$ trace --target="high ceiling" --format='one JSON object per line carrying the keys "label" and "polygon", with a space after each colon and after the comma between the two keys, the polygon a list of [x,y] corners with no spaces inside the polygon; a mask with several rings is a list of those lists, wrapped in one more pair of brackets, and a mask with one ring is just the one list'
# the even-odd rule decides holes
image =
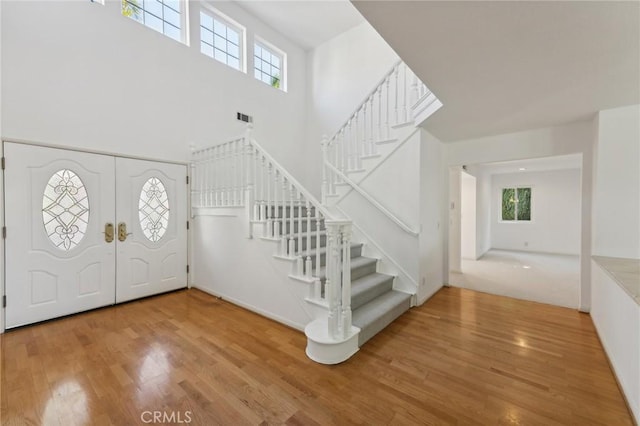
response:
{"label": "high ceiling", "polygon": [[554,125],[592,117],[596,111],[621,106],[640,103],[640,2],[580,2],[576,1],[556,2],[415,1],[353,1],[356,7],[400,56],[423,80],[445,105],[427,121],[426,127],[442,141],[453,141]]}
{"label": "high ceiling", "polygon": [[311,49],[348,30],[363,22],[363,18],[348,0],[326,0],[322,1],[314,0],[278,1],[265,0],[259,1],[253,0],[237,0],[237,4],[256,17],[269,25],[305,49]]}

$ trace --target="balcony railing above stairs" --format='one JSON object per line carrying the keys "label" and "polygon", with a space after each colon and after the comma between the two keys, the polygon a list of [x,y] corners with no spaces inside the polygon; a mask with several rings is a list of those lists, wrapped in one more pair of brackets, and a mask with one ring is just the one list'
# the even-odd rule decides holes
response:
{"label": "balcony railing above stairs", "polygon": [[[309,298],[320,302],[328,308],[327,329],[323,331],[331,340],[340,341],[352,338],[358,331],[351,326],[351,285],[350,270],[351,222],[334,216],[261,146],[251,136],[251,124],[246,133],[243,137],[218,144],[192,150],[191,166],[193,179],[191,200],[193,208],[244,207],[251,225],[263,225],[263,237],[280,241],[278,255],[295,261],[294,275],[312,284]],[[323,227],[326,232],[326,248],[321,246]]]}
{"label": "balcony railing above stairs", "polygon": [[[326,203],[326,196],[334,193],[336,184],[344,183],[339,174],[333,168],[345,175],[351,172],[361,171],[363,160],[378,156],[378,144],[389,142],[392,135],[392,128],[413,123],[413,107],[421,101],[432,94],[427,87],[404,62],[398,61],[385,75],[337,132],[331,138],[324,138],[322,145],[323,153],[323,175],[322,186],[323,202]],[[325,167],[330,164],[334,167]]]}

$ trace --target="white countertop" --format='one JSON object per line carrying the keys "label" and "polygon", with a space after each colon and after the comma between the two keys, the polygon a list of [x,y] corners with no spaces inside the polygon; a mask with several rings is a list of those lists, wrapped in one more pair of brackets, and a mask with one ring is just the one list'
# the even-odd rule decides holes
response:
{"label": "white countertop", "polygon": [[610,257],[598,256],[592,256],[592,259],[606,271],[639,305],[640,303],[640,259],[631,259]]}

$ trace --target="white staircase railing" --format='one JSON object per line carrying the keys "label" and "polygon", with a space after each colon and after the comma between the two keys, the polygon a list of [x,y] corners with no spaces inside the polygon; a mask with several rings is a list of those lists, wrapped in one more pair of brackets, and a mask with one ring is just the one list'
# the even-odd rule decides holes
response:
{"label": "white staircase railing", "polygon": [[[419,101],[431,93],[424,83],[418,78],[404,62],[398,61],[385,75],[338,131],[330,138],[323,139],[323,160],[325,164],[331,164],[344,174],[361,170],[363,160],[378,155],[377,143],[388,141],[391,137],[393,127],[413,122],[412,108]],[[324,166],[322,188],[323,202],[326,202],[326,195],[333,192],[334,185],[341,182],[339,175]]]}
{"label": "white staircase railing", "polygon": [[[311,283],[310,298],[322,302],[328,307],[328,335],[335,339],[345,339],[351,332],[351,259],[350,255],[351,233],[351,222],[333,217],[331,213],[261,146],[252,138],[250,125],[244,137],[199,149],[192,149],[192,204],[193,208],[245,207],[249,221],[253,224],[262,224],[264,237],[279,241],[278,256],[294,260],[294,275]],[[325,267],[322,269],[322,251],[321,236],[323,225],[326,230]]]}

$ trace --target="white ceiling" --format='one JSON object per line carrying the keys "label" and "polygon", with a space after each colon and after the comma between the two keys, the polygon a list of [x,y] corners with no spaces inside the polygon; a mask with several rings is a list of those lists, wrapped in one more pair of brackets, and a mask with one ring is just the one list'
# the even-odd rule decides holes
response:
{"label": "white ceiling", "polygon": [[522,173],[529,172],[540,172],[558,170],[581,169],[582,165],[582,156],[578,154],[549,157],[535,158],[522,160],[488,163],[471,166],[467,166],[471,169],[479,169],[488,174]]}
{"label": "white ceiling", "polygon": [[427,121],[426,127],[443,141],[453,141],[554,125],[589,118],[597,111],[640,102],[640,2],[560,2],[410,1],[354,1],[354,5],[445,105]]}
{"label": "white ceiling", "polygon": [[305,49],[311,49],[318,46],[332,38],[365,21],[360,14],[348,0],[326,0],[322,1],[314,0],[278,1],[264,0],[260,1],[252,0],[237,0],[236,3],[241,7],[276,30],[285,35],[294,42]]}

